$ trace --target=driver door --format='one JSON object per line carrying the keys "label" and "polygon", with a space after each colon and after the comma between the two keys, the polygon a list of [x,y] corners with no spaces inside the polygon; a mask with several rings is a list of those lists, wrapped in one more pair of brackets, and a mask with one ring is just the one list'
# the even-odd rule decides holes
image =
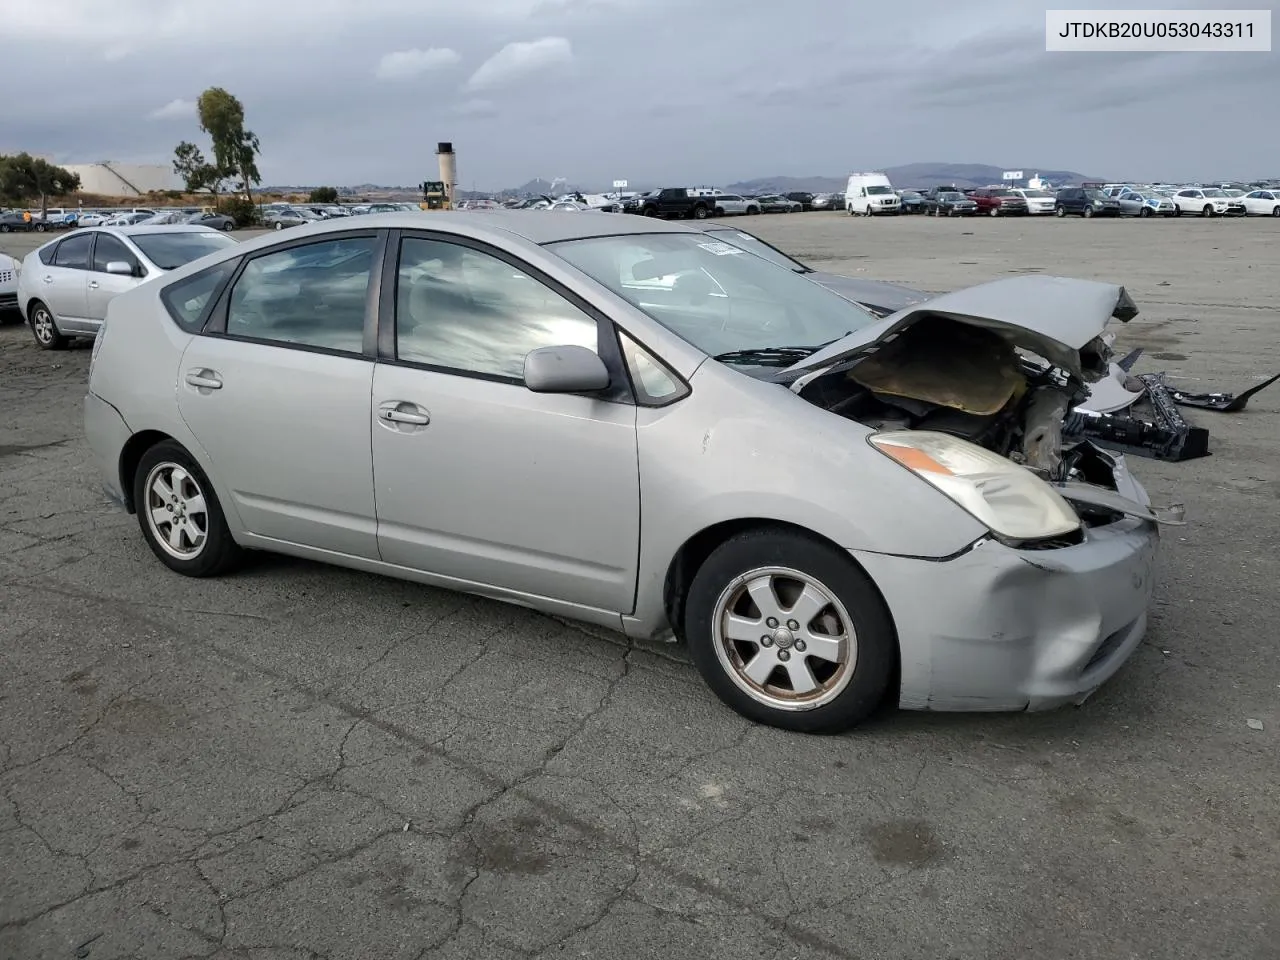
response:
{"label": "driver door", "polygon": [[[409,234],[400,240],[394,296],[394,328],[373,376],[373,449],[378,548],[385,562],[513,595],[534,596],[615,613],[628,613],[634,606],[639,539],[640,498],[635,406],[628,395],[535,394],[523,385],[523,358],[536,347],[576,344],[604,354],[613,329],[507,255],[486,247]],[[620,368],[613,384],[625,381]]]}

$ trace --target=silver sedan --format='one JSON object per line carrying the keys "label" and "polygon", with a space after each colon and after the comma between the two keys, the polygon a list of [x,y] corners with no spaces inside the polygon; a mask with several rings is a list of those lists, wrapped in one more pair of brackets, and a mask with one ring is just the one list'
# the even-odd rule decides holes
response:
{"label": "silver sedan", "polygon": [[1050,277],[1016,277],[947,294],[881,318],[799,274],[692,228],[645,219],[502,211],[482,217],[451,213],[377,215],[257,238],[143,285],[114,299],[92,357],[84,425],[107,491],[138,518],[142,537],[167,568],[197,578],[229,572],[249,549],[280,552],[494,598],[644,637],[683,641],[714,693],[750,719],[800,731],[836,730],[859,722],[887,698],[918,710],[1039,709],[1082,700],[1117,671],[1145,635],[1159,520],[1120,456],[1060,441],[1061,416],[1107,368],[1104,326],[1137,312],[1120,286]]}
{"label": "silver sedan", "polygon": [[63,349],[73,337],[96,337],[111,299],[147,280],[213,252],[235,245],[236,241],[206,226],[141,225],[79,229],[40,247],[25,257],[19,276],[17,295],[18,307],[30,325],[37,344],[44,349]]}

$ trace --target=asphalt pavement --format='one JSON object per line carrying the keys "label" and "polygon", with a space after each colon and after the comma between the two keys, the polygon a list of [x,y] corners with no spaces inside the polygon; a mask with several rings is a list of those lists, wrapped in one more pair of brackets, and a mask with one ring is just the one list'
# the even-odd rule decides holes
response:
{"label": "asphalt pavement", "polygon": [[[0,959],[403,960],[548,957],[723,958],[1258,960],[1280,956],[1280,678],[1275,625],[1280,613],[1280,384],[1235,415],[1187,410],[1187,418],[1210,429],[1212,457],[1182,464],[1130,461],[1157,503],[1185,502],[1189,524],[1166,530],[1150,635],[1126,667],[1082,707],[1030,715],[911,714],[893,711],[842,737],[799,736],[749,724],[715,701],[678,648],[642,645],[499,603],[290,559],[262,555],[242,574],[202,582],[169,574],[143,545],[135,520],[104,500],[81,433],[89,347],[41,352],[24,326],[0,326]],[[873,220],[819,213],[751,218],[741,223],[816,266],[938,290],[1029,271],[1124,282],[1144,312],[1118,331],[1117,349],[1146,348],[1138,372],[1165,369],[1193,390],[1240,390],[1280,370],[1280,221]],[[5,235],[0,250],[21,255],[36,238]]]}

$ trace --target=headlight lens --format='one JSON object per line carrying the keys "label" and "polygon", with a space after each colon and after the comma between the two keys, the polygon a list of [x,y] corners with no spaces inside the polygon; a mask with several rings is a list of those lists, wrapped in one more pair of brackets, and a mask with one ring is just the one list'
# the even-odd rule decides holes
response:
{"label": "headlight lens", "polygon": [[1063,535],[1079,529],[1080,520],[1065,499],[1031,471],[979,446],[947,434],[924,431],[892,431],[872,435],[868,440],[872,445],[950,498],[998,536],[1012,540],[1034,540]]}

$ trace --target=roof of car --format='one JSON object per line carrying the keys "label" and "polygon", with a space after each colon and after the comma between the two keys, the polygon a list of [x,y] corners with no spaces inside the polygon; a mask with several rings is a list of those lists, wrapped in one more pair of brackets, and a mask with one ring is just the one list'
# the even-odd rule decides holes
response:
{"label": "roof of car", "polygon": [[337,218],[293,228],[291,236],[302,235],[297,231],[306,231],[308,235],[357,229],[421,229],[463,227],[469,232],[478,228],[506,232],[538,244],[603,236],[662,233],[697,233],[701,231],[677,223],[625,214],[592,211],[564,212],[541,210],[476,210],[472,211],[403,211],[362,215],[355,218]]}

